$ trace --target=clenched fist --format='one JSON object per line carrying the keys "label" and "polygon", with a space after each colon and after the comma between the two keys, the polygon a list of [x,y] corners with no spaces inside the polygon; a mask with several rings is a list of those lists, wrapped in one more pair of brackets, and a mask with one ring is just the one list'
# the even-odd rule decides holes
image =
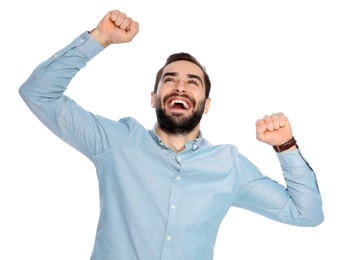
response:
{"label": "clenched fist", "polygon": [[261,119],[256,120],[256,136],[257,140],[261,141],[270,145],[275,146],[280,145],[288,141],[293,137],[292,132],[290,124],[288,119],[283,113],[279,112],[280,113],[273,113],[270,115],[266,115]]}
{"label": "clenched fist", "polygon": [[135,36],[139,30],[139,26],[138,22],[133,21],[131,17],[129,17],[124,13],[118,10],[114,10],[108,12],[99,23],[97,27],[90,32],[90,35],[98,41],[104,48],[112,44],[130,42]]}

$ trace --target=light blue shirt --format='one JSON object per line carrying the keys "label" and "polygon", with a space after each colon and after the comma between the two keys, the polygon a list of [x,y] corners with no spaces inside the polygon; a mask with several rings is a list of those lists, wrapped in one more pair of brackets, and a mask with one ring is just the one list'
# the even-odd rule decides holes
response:
{"label": "light blue shirt", "polygon": [[103,47],[85,32],[64,48],[37,67],[29,78],[20,88],[20,94],[33,113],[56,135],[82,153],[94,163],[98,175],[100,198],[100,214],[94,247],[91,259],[96,260],[173,260],[212,260],[218,227],[231,206],[244,208],[283,223],[300,226],[316,226],[323,221],[322,203],[315,175],[313,171],[298,150],[277,153],[286,182],[286,187],[265,176],[232,145],[212,145],[201,136],[187,143],[183,151],[176,153],[165,145],[155,131],[155,126],[150,130],[146,129],[134,119],[130,117],[115,121],[88,112],[64,94],[69,82],[86,63],[103,50]]}

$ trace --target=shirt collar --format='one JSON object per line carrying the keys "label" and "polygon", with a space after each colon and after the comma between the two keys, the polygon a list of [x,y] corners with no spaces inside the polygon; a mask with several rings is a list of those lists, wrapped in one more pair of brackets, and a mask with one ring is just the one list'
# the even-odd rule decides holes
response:
{"label": "shirt collar", "polygon": [[[186,149],[185,147],[184,151],[189,151],[193,150],[194,151],[198,149],[201,146],[203,138],[202,135],[201,131],[199,131],[198,137],[194,139],[189,141],[186,144]],[[171,149],[167,147],[158,135],[156,131],[156,124],[154,124],[154,125],[150,131],[150,134],[154,141],[161,147],[165,149]]]}

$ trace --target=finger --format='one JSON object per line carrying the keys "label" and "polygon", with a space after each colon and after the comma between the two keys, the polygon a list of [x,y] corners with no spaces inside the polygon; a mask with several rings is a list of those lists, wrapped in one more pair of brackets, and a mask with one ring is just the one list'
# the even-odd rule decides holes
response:
{"label": "finger", "polygon": [[110,11],[110,13],[109,17],[111,21],[115,24],[116,19],[118,18],[121,13],[119,10],[112,10],[114,11]]}
{"label": "finger", "polygon": [[120,27],[123,22],[127,19],[127,17],[125,13],[120,13],[119,15],[114,22],[115,26]]}
{"label": "finger", "polygon": [[280,127],[279,117],[278,114],[274,113],[272,113],[270,117],[271,117],[273,128],[275,130],[279,129]]}
{"label": "finger", "polygon": [[287,118],[286,117],[282,112],[279,112],[278,115],[279,125],[280,127],[284,127],[285,126],[287,122]]}
{"label": "finger", "polygon": [[113,12],[112,10],[110,17],[111,21],[113,21],[114,25],[118,27],[120,27],[123,22],[124,22],[127,17],[127,15],[125,13],[121,12],[118,10],[114,10]]}
{"label": "finger", "polygon": [[264,121],[267,127],[267,130],[271,132],[272,131],[274,131],[274,126],[273,122],[272,115],[271,116],[265,115],[263,118]]}
{"label": "finger", "polygon": [[127,17],[118,27],[123,30],[129,31],[129,25],[131,24],[132,20],[130,17]]}
{"label": "finger", "polygon": [[258,119],[256,122],[255,127],[256,125],[256,131],[259,133],[264,133],[267,129],[267,125],[263,119]]}
{"label": "finger", "polygon": [[130,32],[133,38],[139,31],[139,24],[138,22],[132,21],[129,26],[129,34]]}

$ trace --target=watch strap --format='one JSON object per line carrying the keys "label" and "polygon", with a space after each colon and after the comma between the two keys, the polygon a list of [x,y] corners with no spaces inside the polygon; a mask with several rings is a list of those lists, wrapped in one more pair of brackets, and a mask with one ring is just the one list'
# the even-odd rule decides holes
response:
{"label": "watch strap", "polygon": [[282,144],[277,146],[273,146],[273,147],[276,152],[282,152],[287,150],[292,147],[296,145],[297,142],[293,136],[290,140]]}

